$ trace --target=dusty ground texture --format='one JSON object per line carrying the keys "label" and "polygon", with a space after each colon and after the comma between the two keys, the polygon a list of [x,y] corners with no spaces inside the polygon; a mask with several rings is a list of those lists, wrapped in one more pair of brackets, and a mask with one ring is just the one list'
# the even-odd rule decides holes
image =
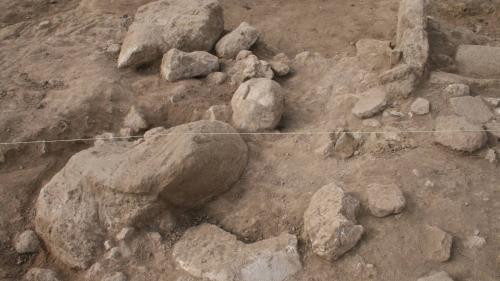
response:
{"label": "dusty ground texture", "polygon": [[[326,156],[316,151],[326,143],[322,134],[287,134],[242,136],[249,148],[249,161],[241,179],[227,192],[199,209],[177,213],[171,232],[149,225],[139,230],[147,234],[143,240],[135,238],[130,242],[136,259],[132,267],[114,264],[108,267],[128,274],[130,280],[150,280],[142,272],[144,266],[162,274],[153,278],[166,281],[187,280],[186,273],[176,266],[171,256],[173,246],[188,228],[206,222],[214,223],[247,244],[278,236],[284,232],[297,235],[302,268],[290,280],[395,280],[416,280],[432,271],[446,271],[457,281],[491,281],[500,279],[500,174],[497,165],[484,159],[488,148],[499,150],[500,146],[491,140],[484,149],[471,153],[454,152],[435,143],[432,133],[435,118],[451,112],[442,84],[427,80],[407,99],[396,100],[390,104],[388,113],[374,117],[383,125],[379,128],[368,127],[350,113],[359,96],[375,78],[355,67],[364,57],[357,57],[355,44],[359,39],[370,38],[395,42],[399,0],[307,0],[220,0],[224,9],[225,29],[230,31],[245,20],[258,29],[262,36],[252,50],[260,59],[271,59],[275,54],[284,52],[291,58],[304,51],[310,52],[291,61],[292,73],[277,80],[286,92],[285,112],[278,129],[282,133],[331,131],[340,127],[355,131],[420,131],[415,133],[380,134],[380,141],[366,143],[353,157],[346,160]],[[124,117],[132,105],[138,107],[151,127],[170,127],[202,119],[206,110],[212,105],[229,104],[238,85],[213,83],[203,78],[169,83],[160,78],[159,61],[138,69],[117,70],[117,53],[107,51],[112,44],[121,44],[138,6],[152,1],[144,0],[20,0],[0,1],[0,142],[92,138],[104,132],[119,132]],[[27,229],[34,229],[35,205],[40,189],[63,167],[71,156],[93,145],[92,141],[81,140],[68,142],[0,145],[0,281],[20,280],[31,267],[51,268],[64,280],[88,280],[84,272],[69,268],[49,254],[44,244],[36,254],[17,254],[14,245],[15,237]],[[439,71],[456,72],[452,59],[459,44],[475,44],[500,46],[500,0],[434,0],[428,2],[429,25],[428,29],[431,47],[429,73]],[[362,209],[357,221],[366,229],[358,245],[337,261],[327,261],[315,256],[303,232],[303,215],[314,192],[333,181],[360,200]],[[375,218],[368,209],[367,188],[373,182],[398,184],[407,200],[403,213],[385,218]],[[453,236],[451,258],[444,263],[430,260],[422,239],[428,225],[436,226]],[[431,113],[421,116],[409,116],[411,104],[419,96],[431,102]],[[473,87],[473,95],[500,98],[500,83]],[[471,237],[483,237],[487,243],[481,246],[471,246]],[[390,110],[403,113],[402,118],[391,115]]]}

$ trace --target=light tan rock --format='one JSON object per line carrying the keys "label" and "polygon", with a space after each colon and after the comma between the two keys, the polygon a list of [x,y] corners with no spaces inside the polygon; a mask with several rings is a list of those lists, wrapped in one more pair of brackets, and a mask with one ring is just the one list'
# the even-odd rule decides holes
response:
{"label": "light tan rock", "polygon": [[209,108],[205,114],[204,119],[214,121],[219,121],[227,123],[230,123],[232,115],[232,110],[230,106],[226,105],[214,105]]}
{"label": "light tan rock", "polygon": [[433,273],[429,274],[427,277],[423,277],[416,280],[418,281],[453,281],[453,280],[446,272],[442,271],[441,272]]}
{"label": "light tan rock", "polygon": [[238,85],[250,79],[255,78],[263,78],[274,79],[274,73],[272,69],[270,64],[266,61],[260,60],[254,55],[251,54],[246,57],[242,59],[236,61],[235,65],[229,69],[228,73],[231,78],[231,84]]}
{"label": "light tan rock", "polygon": [[459,74],[472,77],[481,78],[500,78],[500,47],[473,45],[460,45],[457,50],[455,58]]}
{"label": "light tan rock", "polygon": [[436,119],[435,131],[434,136],[436,142],[442,145],[458,151],[473,152],[483,147],[487,141],[487,135],[484,131],[483,127],[481,126],[470,123],[463,117],[453,116],[441,116]]}
{"label": "light tan rock", "polygon": [[172,49],[164,55],[161,66],[161,74],[164,79],[171,82],[174,82],[179,80],[205,76],[219,69],[219,59],[215,56],[209,53],[202,51],[198,51],[187,53],[174,48]]}
{"label": "light tan rock", "polygon": [[38,252],[38,251],[40,247],[40,243],[39,239],[37,235],[34,231],[30,230],[27,230],[20,234],[16,239],[15,244],[15,248],[16,252],[21,254],[28,253],[33,253]]}
{"label": "light tan rock", "polygon": [[369,118],[379,113],[386,107],[387,103],[387,97],[385,91],[379,88],[373,88],[366,92],[361,95],[359,101],[357,102],[352,110],[352,112],[356,117],[364,119],[365,118]]}
{"label": "light tan rock", "polygon": [[480,124],[483,124],[491,120],[494,116],[492,112],[481,97],[462,96],[464,97],[456,97],[449,99],[451,107],[455,114],[465,117],[469,122]]}
{"label": "light tan rock", "polygon": [[60,281],[60,280],[55,272],[49,269],[37,268],[31,268],[26,274],[23,278],[27,281]]}
{"label": "light tan rock", "polygon": [[411,112],[417,115],[424,115],[429,113],[430,111],[430,103],[428,100],[421,98],[417,98],[412,104],[410,110],[411,108]]}
{"label": "light tan rock", "polygon": [[360,206],[359,201],[353,197],[347,194],[337,185],[333,183],[323,187],[314,194],[304,215],[304,231],[307,237],[311,242],[313,251],[319,256],[329,260],[336,260],[356,245],[360,239],[364,231],[363,226],[356,224],[356,216]]}
{"label": "light tan rock", "polygon": [[171,49],[174,48],[187,52],[198,51],[211,51],[223,31],[224,27],[223,11],[217,0],[160,0],[143,5],[138,9],[133,22],[129,29],[122,45],[118,61],[118,68],[131,66],[135,66],[153,61],[160,58]]}
{"label": "light tan rock", "polygon": [[36,204],[36,231],[44,241],[52,256],[69,266],[83,269],[88,267],[96,257],[108,235],[114,235],[124,227],[132,226],[155,218],[163,208],[174,205],[185,208],[198,207],[218,195],[228,190],[239,178],[247,164],[247,148],[245,143],[232,127],[225,123],[214,121],[200,121],[183,125],[169,129],[158,128],[146,132],[142,142],[118,142],[106,144],[85,150],[73,156],[62,170],[58,173],[42,188]]}
{"label": "light tan rock", "polygon": [[250,132],[254,132],[274,129],[280,121],[284,110],[285,95],[280,85],[276,82],[266,78],[256,78],[248,81],[240,85],[240,86],[234,94],[231,103],[233,113],[232,118],[235,127],[240,130]]}
{"label": "light tan rock", "polygon": [[374,183],[369,185],[368,190],[368,206],[373,216],[379,217],[383,217],[402,212],[406,205],[406,200],[402,192],[399,187],[395,184],[382,184]]}
{"label": "light tan rock", "polygon": [[464,84],[450,84],[445,88],[444,92],[447,97],[455,97],[470,96],[470,88],[468,85]]}
{"label": "light tan rock", "polygon": [[428,260],[438,262],[445,262],[449,260],[451,255],[451,251],[453,242],[453,237],[449,234],[441,229],[437,227],[427,225],[424,230],[423,245],[424,252]]}
{"label": "light tan rock", "polygon": [[[130,129],[130,135],[134,135],[148,128],[148,125],[142,113],[141,113],[137,110],[135,106],[132,106],[124,119],[123,123],[123,127],[126,129]],[[127,134],[124,130],[123,134]]]}
{"label": "light tan rock", "polygon": [[231,59],[236,57],[240,51],[250,49],[259,38],[259,34],[256,28],[255,28],[246,22],[242,22],[236,29],[231,32],[220,39],[215,46],[215,50],[218,56],[224,58]]}
{"label": "light tan rock", "polygon": [[194,277],[212,281],[283,281],[297,272],[302,268],[297,248],[297,240],[295,236],[285,233],[277,237],[267,239],[251,244],[245,244],[237,240],[235,236],[211,224],[202,224],[202,225],[188,229],[179,241],[175,244],[172,255],[175,261],[181,268]]}

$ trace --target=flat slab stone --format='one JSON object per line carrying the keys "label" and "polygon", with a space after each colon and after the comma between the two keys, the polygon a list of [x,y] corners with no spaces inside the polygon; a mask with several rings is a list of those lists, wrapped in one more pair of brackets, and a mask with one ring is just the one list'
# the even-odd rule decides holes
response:
{"label": "flat slab stone", "polygon": [[476,45],[460,45],[457,50],[455,59],[459,74],[479,78],[500,78],[500,47],[496,47]]}
{"label": "flat slab stone", "polygon": [[454,150],[468,152],[473,152],[481,148],[486,144],[487,136],[482,126],[473,124],[467,121],[464,117],[452,116],[442,116],[437,118],[436,123],[434,137],[435,135],[435,141],[440,144],[450,148]]}
{"label": "flat slab stone", "polygon": [[451,106],[455,114],[465,117],[468,121],[479,124],[483,124],[491,120],[494,116],[490,109],[481,97],[464,96],[460,97],[451,98],[450,101]]}
{"label": "flat slab stone", "polygon": [[387,98],[386,94],[383,90],[378,88],[374,88],[369,90],[362,95],[352,110],[352,112],[356,117],[364,119],[364,118],[368,118],[372,117],[383,110],[387,104]]}

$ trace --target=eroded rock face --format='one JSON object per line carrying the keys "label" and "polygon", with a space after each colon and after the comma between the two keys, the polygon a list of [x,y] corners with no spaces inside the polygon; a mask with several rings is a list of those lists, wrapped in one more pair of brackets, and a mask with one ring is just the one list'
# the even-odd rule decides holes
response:
{"label": "eroded rock face", "polygon": [[312,245],[312,249],[317,255],[329,260],[336,260],[356,245],[360,239],[364,231],[363,226],[356,224],[356,216],[360,206],[359,201],[353,197],[346,194],[341,188],[334,184],[331,184],[323,187],[314,194],[311,200],[308,208],[304,214],[304,230]]}
{"label": "eroded rock face", "polygon": [[254,132],[274,129],[280,121],[284,110],[284,94],[280,85],[275,81],[265,78],[256,78],[243,83],[234,94],[231,101],[231,105],[233,112],[232,119],[236,127],[241,130],[250,132]]}
{"label": "eroded rock face", "polygon": [[174,247],[172,254],[177,264],[184,270],[194,277],[212,281],[282,281],[296,273],[302,268],[297,250],[297,240],[295,236],[285,233],[277,237],[264,240],[251,244],[245,244],[237,240],[235,236],[211,224],[204,224],[188,230]]}
{"label": "eroded rock face", "polygon": [[217,0],[160,0],[142,6],[138,9],[133,22],[129,29],[122,46],[118,61],[118,67],[135,66],[152,61],[159,58],[170,49],[175,48],[186,52],[199,51],[209,51],[213,48],[223,31],[224,26],[223,13],[222,9]]}
{"label": "eroded rock face", "polygon": [[219,69],[219,61],[217,57],[207,52],[201,51],[197,51],[189,53],[183,52],[177,49],[172,49],[163,56],[161,67],[161,73],[164,79],[171,82],[174,82],[179,80],[193,78],[201,76],[205,76]]}
{"label": "eroded rock face", "polygon": [[168,206],[174,205],[187,208],[199,206],[228,189],[238,180],[247,163],[247,148],[245,143],[232,127],[225,123],[214,121],[198,121],[169,129],[157,128],[146,132],[143,142],[117,142],[107,143],[81,152],[72,157],[67,164],[41,191],[36,206],[36,230],[45,242],[50,252],[57,258],[71,267],[86,268],[102,249],[106,236],[116,234],[123,228],[151,218]]}
{"label": "eroded rock face", "polygon": [[234,30],[220,39],[217,43],[215,48],[216,52],[219,57],[228,58],[228,59],[235,58],[238,53],[243,50],[247,50],[258,40],[259,36],[258,30],[246,22],[243,22]]}
{"label": "eroded rock face", "polygon": [[472,152],[481,148],[487,143],[487,136],[482,126],[469,123],[464,117],[452,116],[442,116],[437,118],[435,128],[435,132],[434,134],[436,142],[457,151]]}

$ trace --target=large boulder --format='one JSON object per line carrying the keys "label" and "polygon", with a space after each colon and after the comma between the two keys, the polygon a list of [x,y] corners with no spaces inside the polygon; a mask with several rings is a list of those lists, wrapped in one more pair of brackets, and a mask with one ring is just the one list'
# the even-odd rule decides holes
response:
{"label": "large boulder", "polygon": [[219,69],[219,61],[217,57],[209,53],[202,51],[198,51],[187,53],[174,48],[172,49],[164,55],[161,66],[161,73],[164,79],[171,82],[174,82],[179,80],[192,78],[201,76],[205,76]]}
{"label": "large boulder", "polygon": [[256,78],[248,81],[240,85],[240,86],[234,94],[231,103],[233,112],[232,119],[236,127],[243,131],[254,132],[274,129],[280,121],[284,110],[284,93],[280,85],[276,82],[270,79],[264,78]]}
{"label": "large boulder", "polygon": [[353,197],[347,194],[339,187],[335,184],[331,184],[323,187],[314,194],[304,215],[304,230],[306,235],[311,242],[313,251],[319,256],[329,260],[336,260],[356,245],[364,232],[364,228],[356,223],[356,216],[360,207],[359,201]]}
{"label": "large boulder", "polygon": [[436,142],[442,145],[458,151],[473,152],[483,147],[487,141],[487,135],[482,126],[470,123],[463,117],[453,116],[442,116],[437,118],[435,128],[435,132],[434,134]]}
{"label": "large boulder", "polygon": [[247,164],[247,148],[245,143],[232,127],[225,123],[214,121],[198,121],[169,129],[157,128],[146,132],[144,140],[132,143],[126,142],[110,142],[81,152],[72,157],[63,169],[50,180],[42,189],[36,205],[36,229],[52,254],[61,261],[72,267],[87,268],[96,255],[102,251],[102,246],[108,235],[114,235],[126,226],[131,226],[152,218],[163,209],[173,205],[186,208],[197,207],[201,205],[230,188],[239,178]]}
{"label": "large boulder", "polygon": [[252,26],[246,22],[243,22],[234,30],[219,40],[216,45],[215,49],[218,56],[221,57],[231,59],[236,57],[240,51],[244,50],[248,50],[259,38],[259,34],[257,30]]}
{"label": "large boulder", "polygon": [[159,58],[170,49],[175,48],[188,52],[197,51],[211,51],[223,31],[224,26],[223,11],[217,0],[161,0],[144,5],[139,8],[124,40],[118,60],[118,67],[136,66],[145,63],[150,62]]}
{"label": "large boulder", "polygon": [[457,50],[455,58],[459,73],[466,76],[481,78],[500,78],[500,47],[473,45],[460,45]]}
{"label": "large boulder", "polygon": [[189,229],[175,245],[173,251],[174,260],[184,270],[194,277],[212,281],[282,281],[296,273],[302,268],[297,247],[297,238],[293,235],[284,233],[279,236],[260,241],[252,244],[246,244],[237,240],[235,236],[211,224],[202,224],[202,225]]}

